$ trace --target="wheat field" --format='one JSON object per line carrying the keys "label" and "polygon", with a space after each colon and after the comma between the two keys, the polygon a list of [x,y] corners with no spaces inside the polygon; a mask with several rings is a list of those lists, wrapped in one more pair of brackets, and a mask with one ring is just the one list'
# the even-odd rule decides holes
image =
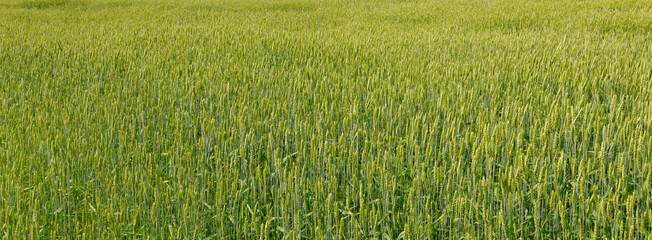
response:
{"label": "wheat field", "polygon": [[268,0],[0,0],[0,239],[652,239],[652,1],[576,0]]}

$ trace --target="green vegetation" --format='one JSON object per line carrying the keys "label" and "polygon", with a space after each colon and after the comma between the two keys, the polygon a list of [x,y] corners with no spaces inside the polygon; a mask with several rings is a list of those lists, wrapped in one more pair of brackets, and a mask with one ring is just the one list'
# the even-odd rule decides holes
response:
{"label": "green vegetation", "polygon": [[652,1],[549,1],[527,0],[378,1],[274,0],[270,1],[42,0],[1,0],[0,5],[0,238],[5,239],[116,239],[464,239],[517,238],[534,239],[579,238],[652,239]]}

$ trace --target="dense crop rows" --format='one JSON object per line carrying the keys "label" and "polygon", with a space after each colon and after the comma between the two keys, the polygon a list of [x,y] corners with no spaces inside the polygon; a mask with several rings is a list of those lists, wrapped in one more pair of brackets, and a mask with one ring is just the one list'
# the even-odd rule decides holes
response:
{"label": "dense crop rows", "polygon": [[534,0],[372,1],[333,1],[289,0],[259,1],[4,0],[0,2],[0,236],[5,239],[102,238],[322,239],[595,238],[652,239],[652,1],[538,1]]}

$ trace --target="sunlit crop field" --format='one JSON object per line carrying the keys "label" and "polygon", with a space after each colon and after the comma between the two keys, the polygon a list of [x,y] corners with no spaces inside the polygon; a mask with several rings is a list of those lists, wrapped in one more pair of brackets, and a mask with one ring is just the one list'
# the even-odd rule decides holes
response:
{"label": "sunlit crop field", "polygon": [[0,0],[0,239],[518,239],[652,239],[652,1],[500,0],[401,1],[369,0],[174,1],[155,0]]}

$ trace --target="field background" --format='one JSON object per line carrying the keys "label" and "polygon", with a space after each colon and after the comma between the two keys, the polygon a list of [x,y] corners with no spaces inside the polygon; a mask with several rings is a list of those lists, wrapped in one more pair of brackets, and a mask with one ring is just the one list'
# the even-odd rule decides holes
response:
{"label": "field background", "polygon": [[9,239],[103,238],[108,239],[382,239],[593,238],[652,239],[652,1],[548,1],[538,0],[362,1],[274,0],[270,1],[40,0],[0,0],[0,238]]}

